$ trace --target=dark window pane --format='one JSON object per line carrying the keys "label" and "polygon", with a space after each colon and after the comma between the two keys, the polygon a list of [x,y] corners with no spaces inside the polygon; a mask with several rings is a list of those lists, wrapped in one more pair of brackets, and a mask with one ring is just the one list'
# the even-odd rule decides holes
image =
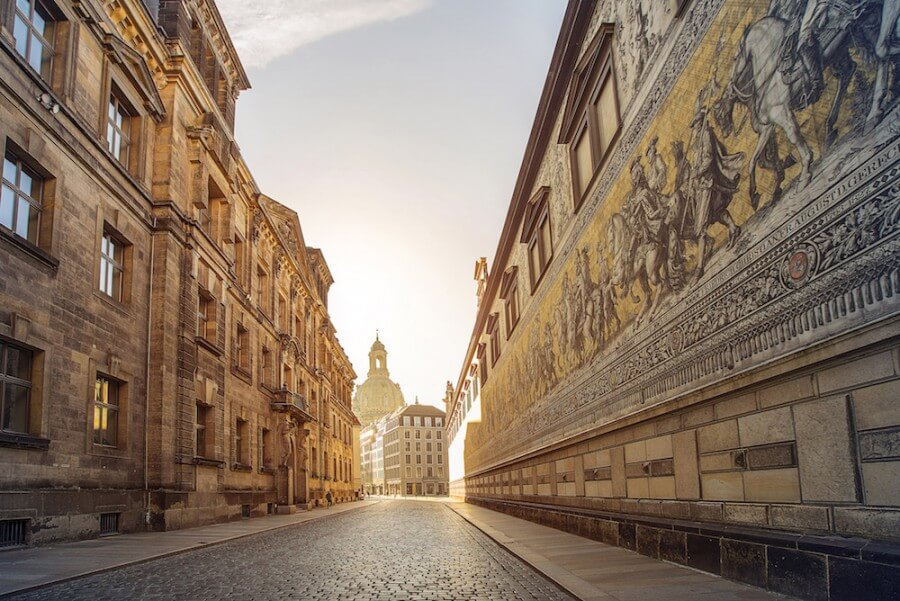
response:
{"label": "dark window pane", "polygon": [[5,384],[4,389],[4,396],[2,420],[2,429],[4,430],[22,433],[28,433],[28,414],[29,388],[12,384]]}
{"label": "dark window pane", "polygon": [[5,373],[10,376],[27,381],[31,382],[31,352],[11,346],[7,346],[7,359]]}

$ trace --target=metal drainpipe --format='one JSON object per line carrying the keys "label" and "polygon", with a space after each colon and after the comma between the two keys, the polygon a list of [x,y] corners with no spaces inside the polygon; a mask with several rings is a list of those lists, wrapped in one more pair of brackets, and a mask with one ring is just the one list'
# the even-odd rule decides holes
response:
{"label": "metal drainpipe", "polygon": [[149,270],[147,321],[147,329],[145,379],[144,444],[143,454],[144,458],[145,526],[149,526],[150,516],[149,465],[149,454],[148,450],[149,440],[149,406],[150,366],[151,360],[150,345],[152,333],[153,280],[153,276],[155,253],[155,231],[157,224],[157,219],[154,215],[152,219],[151,230],[150,263]]}

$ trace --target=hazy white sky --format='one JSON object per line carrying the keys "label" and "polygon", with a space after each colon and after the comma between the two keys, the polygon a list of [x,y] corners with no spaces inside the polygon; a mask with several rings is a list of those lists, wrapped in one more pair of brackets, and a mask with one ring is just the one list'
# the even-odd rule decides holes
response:
{"label": "hazy white sky", "polygon": [[475,313],[473,267],[477,256],[493,257],[566,4],[564,0],[219,0],[223,15],[247,67],[253,88],[239,98],[236,134],[243,153],[263,191],[299,213],[307,244],[322,248],[336,281],[330,296],[330,310],[341,341],[363,382],[368,368],[367,354],[377,327],[389,353],[388,367],[408,400],[440,405],[446,379],[456,381],[472,329]]}

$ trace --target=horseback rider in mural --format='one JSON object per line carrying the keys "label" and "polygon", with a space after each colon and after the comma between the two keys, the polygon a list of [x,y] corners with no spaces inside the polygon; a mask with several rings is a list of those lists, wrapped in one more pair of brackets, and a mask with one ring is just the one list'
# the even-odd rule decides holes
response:
{"label": "horseback rider in mural", "polygon": [[694,152],[694,163],[691,167],[692,181],[689,188],[693,194],[692,215],[694,228],[691,236],[698,244],[698,262],[694,277],[695,281],[703,275],[706,263],[713,250],[713,241],[708,232],[709,227],[715,223],[722,223],[728,229],[728,245],[732,247],[740,232],[729,212],[728,208],[737,189],[744,158],[744,152],[729,154],[713,129],[708,116],[708,108],[699,101],[696,113],[691,123],[692,133],[691,146]]}
{"label": "horseback rider in mural", "polygon": [[[714,110],[716,120],[726,137],[736,133],[732,119],[733,106],[738,102],[748,107],[752,128],[758,135],[757,145],[748,165],[751,207],[757,209],[760,199],[756,178],[756,166],[775,171],[774,202],[780,199],[785,169],[798,162],[802,170],[796,180],[802,188],[810,182],[812,175],[813,152],[801,131],[796,113],[821,101],[825,87],[825,71],[829,70],[837,79],[837,87],[825,125],[825,148],[835,143],[838,137],[837,124],[844,98],[857,71],[857,60],[873,59],[877,68],[869,113],[860,124],[872,128],[882,116],[890,71],[896,72],[900,55],[897,45],[899,9],[897,0],[861,0],[855,3],[837,0],[773,0],[767,14],[746,28],[735,58],[731,78]],[[776,140],[776,128],[782,131],[799,156],[780,157]],[[868,85],[864,79],[854,92],[865,95]],[[893,88],[898,85],[894,75]]]}

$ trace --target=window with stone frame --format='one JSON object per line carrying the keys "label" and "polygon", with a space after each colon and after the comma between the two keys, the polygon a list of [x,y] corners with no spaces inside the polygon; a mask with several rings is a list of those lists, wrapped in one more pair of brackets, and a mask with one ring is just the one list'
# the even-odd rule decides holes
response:
{"label": "window with stone frame", "polygon": [[236,418],[234,423],[233,460],[236,465],[241,466],[249,465],[250,458],[249,445],[250,447],[249,432],[249,422],[241,418]]}
{"label": "window with stone frame", "polygon": [[250,332],[241,322],[237,322],[234,341],[234,362],[236,367],[249,375],[251,368],[251,361]]}
{"label": "window with stone frame", "polygon": [[130,155],[136,122],[136,113],[125,100],[123,96],[117,89],[113,88],[108,101],[106,124],[106,135],[107,149],[116,159],[120,163],[127,168],[130,160]]}
{"label": "window with stone frame", "polygon": [[36,246],[40,245],[42,202],[45,184],[45,178],[8,148],[4,156],[2,175],[2,187],[0,187],[0,226]]}
{"label": "window with stone frame", "polygon": [[269,308],[269,304],[270,290],[268,274],[267,270],[260,265],[257,265],[257,272],[256,306],[265,313],[270,313]]}
{"label": "window with stone frame", "polygon": [[233,241],[231,226],[231,220],[228,216],[228,204],[226,195],[213,177],[209,177],[207,181],[207,197],[196,202],[197,220],[202,230],[220,247],[224,241]]}
{"label": "window with stone frame", "polygon": [[264,345],[261,350],[260,373],[260,381],[265,387],[273,388],[277,386],[276,377],[276,365],[274,353],[269,346]]}
{"label": "window with stone frame", "polygon": [[203,458],[211,458],[214,452],[213,445],[213,408],[205,404],[199,402],[196,404],[195,421],[195,456]]}
{"label": "window with stone frame", "polygon": [[33,384],[33,371],[34,357],[32,351],[0,340],[0,427],[3,431],[24,434],[30,433],[31,422],[31,399]]}
{"label": "window with stone frame", "polygon": [[577,65],[564,114],[559,143],[568,145],[574,204],[576,212],[583,203],[593,183],[610,153],[610,149],[621,127],[615,78],[611,54],[613,26],[606,24],[601,26]]}
{"label": "window with stone frame", "polygon": [[504,305],[506,329],[506,336],[508,340],[519,320],[518,277],[518,267],[514,266],[505,271],[501,280],[500,297],[504,301]]}
{"label": "window with stone frame", "polygon": [[272,449],[271,444],[271,431],[267,428],[263,427],[259,429],[258,438],[258,467],[261,468],[269,467],[271,463],[271,453]]}
{"label": "window with stone frame", "polygon": [[99,286],[100,291],[116,301],[123,302],[126,296],[125,292],[126,250],[128,244],[106,224],[101,239]]}
{"label": "window with stone frame", "polygon": [[51,79],[59,17],[59,13],[53,5],[43,0],[15,0],[12,31],[13,39],[17,53],[48,83]]}
{"label": "window with stone frame", "polygon": [[[530,199],[526,208],[523,223],[522,235],[519,241],[526,245],[530,280],[532,293],[537,288],[553,257],[553,245],[548,201],[550,191],[549,187],[543,187]],[[518,305],[516,311],[516,319],[518,319]],[[510,286],[514,283],[510,280]]]}
{"label": "window with stone frame", "polygon": [[234,242],[233,248],[234,256],[234,263],[235,279],[240,286],[247,289],[247,250],[248,246],[243,236],[235,231],[233,236]]}
{"label": "window with stone frame", "polygon": [[480,382],[482,386],[487,382],[488,376],[488,367],[486,357],[486,343],[479,343],[477,347],[477,352],[479,375]]}
{"label": "window with stone frame", "polygon": [[97,374],[94,388],[93,421],[92,427],[93,433],[93,443],[98,446],[113,447],[118,447],[119,443],[121,396],[121,392],[124,387],[120,382],[102,374]]}
{"label": "window with stone frame", "polygon": [[501,351],[501,344],[499,332],[499,313],[493,313],[487,318],[486,333],[490,337],[491,357],[491,365],[494,366],[500,357]]}
{"label": "window with stone frame", "polygon": [[206,287],[200,284],[198,290],[197,336],[209,343],[215,345],[217,338],[217,312],[218,304],[216,299]]}
{"label": "window with stone frame", "polygon": [[284,295],[279,293],[278,296],[278,319],[279,327],[282,332],[289,333],[290,329],[290,313],[288,309],[289,305],[287,300]]}

